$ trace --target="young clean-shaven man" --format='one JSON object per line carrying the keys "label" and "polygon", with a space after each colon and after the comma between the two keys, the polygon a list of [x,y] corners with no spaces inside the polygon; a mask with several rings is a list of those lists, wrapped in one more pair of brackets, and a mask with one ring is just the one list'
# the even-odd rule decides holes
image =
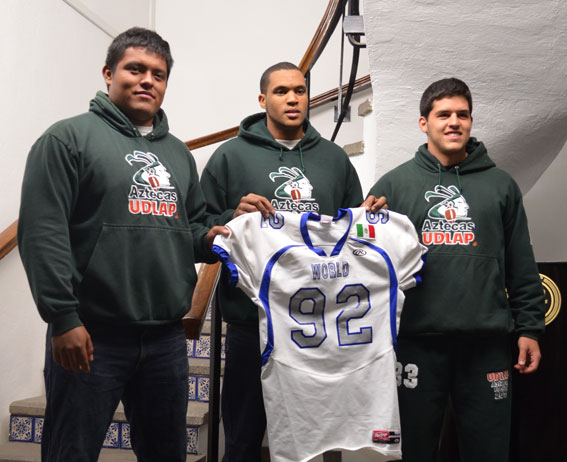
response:
{"label": "young clean-shaven man", "polygon": [[122,400],[130,428],[131,445],[139,461],[186,461],[187,365],[185,334],[181,319],[188,310],[196,278],[194,262],[215,259],[209,250],[212,239],[223,228],[207,229],[201,224],[206,208],[193,158],[185,144],[169,133],[167,118],[161,107],[173,63],[168,43],[155,32],[135,27],[117,36],[110,45],[102,74],[109,93],[97,92],[87,113],[55,123],[35,142],[28,157],[23,183],[18,235],[19,249],[38,310],[49,326],[48,350],[45,372],[47,401],[42,437],[42,460],[52,462],[96,462],[117,404]]}
{"label": "young clean-shaven man", "polygon": [[[521,192],[511,176],[497,167],[488,155],[485,145],[471,136],[472,122],[472,98],[468,86],[458,78],[448,78],[432,83],[423,94],[420,106],[419,129],[427,136],[427,143],[419,147],[414,158],[385,174],[370,190],[370,194],[386,196],[390,209],[408,215],[429,252],[421,286],[408,293],[401,319],[398,343],[398,381],[404,462],[435,462],[445,408],[450,398],[455,411],[461,462],[508,462],[511,410],[511,385],[512,367],[524,375],[536,371],[540,360],[538,340],[544,329],[544,301],[542,288],[530,241]],[[517,344],[519,355],[513,358],[512,342]]]}

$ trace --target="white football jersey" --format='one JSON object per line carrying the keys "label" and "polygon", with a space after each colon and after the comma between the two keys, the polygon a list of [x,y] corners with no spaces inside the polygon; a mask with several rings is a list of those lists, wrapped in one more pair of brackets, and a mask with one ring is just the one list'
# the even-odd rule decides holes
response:
{"label": "white football jersey", "polygon": [[279,212],[267,220],[258,212],[242,215],[229,222],[230,236],[217,236],[213,248],[229,271],[232,284],[237,285],[260,307],[260,337],[262,357],[262,379],[271,461],[276,462],[304,462],[330,449],[355,450],[368,447],[393,458],[400,458],[400,430],[395,369],[395,353],[396,337],[404,296],[402,291],[416,285],[426,249],[419,242],[415,229],[407,217],[387,210],[367,214],[364,208],[340,209],[337,217]]}

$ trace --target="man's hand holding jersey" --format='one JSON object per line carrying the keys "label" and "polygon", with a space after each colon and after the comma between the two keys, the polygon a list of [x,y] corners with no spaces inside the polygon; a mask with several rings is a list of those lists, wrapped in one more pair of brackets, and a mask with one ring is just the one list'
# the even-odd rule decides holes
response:
{"label": "man's hand holding jersey", "polygon": [[251,212],[260,211],[262,215],[267,219],[270,214],[273,215],[277,212],[270,202],[266,197],[251,193],[247,195],[242,197],[240,202],[233,215],[233,218]]}
{"label": "man's hand holding jersey", "polygon": [[213,242],[216,236],[220,234],[224,236],[229,236],[230,232],[225,226],[213,226],[207,233],[205,237],[205,238],[210,249],[212,249]]}
{"label": "man's hand holding jersey", "polygon": [[373,212],[373,213],[383,208],[387,210],[388,206],[386,202],[387,200],[385,196],[382,196],[378,198],[370,194],[361,205],[360,207],[365,207],[367,211]]}

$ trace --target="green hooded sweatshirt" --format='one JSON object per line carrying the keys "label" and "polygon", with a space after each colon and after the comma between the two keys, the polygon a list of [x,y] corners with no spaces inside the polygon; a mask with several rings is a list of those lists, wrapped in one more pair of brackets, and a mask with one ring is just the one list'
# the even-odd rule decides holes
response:
{"label": "green hooded sweatshirt", "polygon": [[510,175],[498,168],[488,156],[484,144],[471,137],[467,147],[468,156],[458,165],[443,167],[428,150],[426,144],[420,147],[414,158],[389,172],[374,185],[369,194],[386,196],[389,209],[408,215],[414,224],[423,244],[428,247],[427,262],[422,272],[423,285],[407,293],[400,328],[400,335],[441,334],[478,334],[487,335],[504,334],[514,331],[523,336],[537,339],[544,329],[545,310],[543,292],[529,237],[526,217],[519,188]]}
{"label": "green hooded sweatshirt", "polygon": [[[335,144],[323,138],[306,120],[304,124],[304,136],[292,151],[276,141],[267,129],[265,113],[258,113],[245,118],[240,125],[238,136],[221,145],[211,157],[202,174],[201,186],[207,202],[208,212],[219,216],[214,224],[224,224],[230,220],[242,197],[250,193],[261,195],[269,199],[275,209],[302,212],[310,211],[335,216],[340,207],[356,207],[362,203],[362,192],[357,173],[343,150]],[[242,291],[229,285],[224,272],[219,285],[218,302],[226,322],[242,325],[258,325],[258,309]]]}
{"label": "green hooded sweatshirt", "polygon": [[194,261],[213,258],[204,239],[207,229],[200,223],[207,209],[199,185],[194,159],[185,144],[170,134],[165,113],[161,110],[155,115],[153,132],[143,137],[125,115],[101,91],[90,103],[90,112],[53,124],[33,145],[27,161],[23,183],[18,233],[19,248],[34,298],[43,319],[53,324],[53,334],[57,335],[83,324],[162,324],[178,320],[188,311],[196,278]]}

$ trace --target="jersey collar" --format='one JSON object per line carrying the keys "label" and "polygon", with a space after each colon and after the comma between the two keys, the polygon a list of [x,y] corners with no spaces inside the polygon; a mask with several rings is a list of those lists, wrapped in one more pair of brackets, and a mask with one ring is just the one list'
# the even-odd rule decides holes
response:
{"label": "jersey collar", "polygon": [[[315,221],[321,221],[321,215],[312,212],[304,213],[301,217],[300,228],[303,239],[308,248],[320,256],[328,256],[322,248],[314,247],[310,237],[307,225],[308,220]],[[341,209],[338,210],[338,215],[332,219],[335,222],[347,217],[349,221],[348,227],[343,235],[337,242],[330,256],[336,256],[340,253],[345,243],[352,225],[352,211],[349,209]]]}

